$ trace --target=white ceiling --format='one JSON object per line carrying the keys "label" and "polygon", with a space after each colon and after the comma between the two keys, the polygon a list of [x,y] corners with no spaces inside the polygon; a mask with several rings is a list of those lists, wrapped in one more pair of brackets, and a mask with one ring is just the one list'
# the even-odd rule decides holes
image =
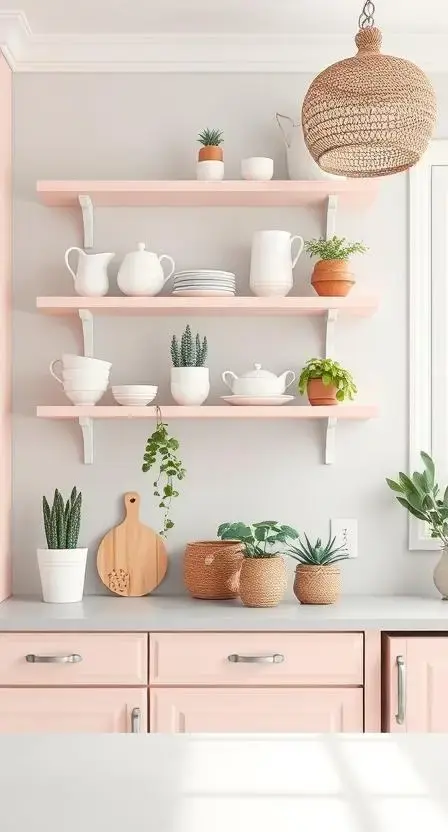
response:
{"label": "white ceiling", "polygon": [[[215,33],[314,34],[355,34],[363,0],[0,0],[0,10],[19,10],[25,14],[34,34],[93,34]],[[424,34],[448,32],[448,0],[377,0],[375,20],[384,32]]]}

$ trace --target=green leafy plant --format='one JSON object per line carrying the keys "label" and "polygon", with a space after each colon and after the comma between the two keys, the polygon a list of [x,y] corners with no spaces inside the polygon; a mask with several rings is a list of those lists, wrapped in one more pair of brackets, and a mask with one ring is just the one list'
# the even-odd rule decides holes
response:
{"label": "green leafy plant", "polygon": [[145,474],[158,465],[158,474],[153,483],[153,493],[156,498],[160,498],[159,507],[164,510],[163,519],[163,527],[160,533],[165,538],[169,529],[173,528],[174,524],[170,517],[172,499],[179,496],[179,492],[174,488],[175,480],[180,481],[185,478],[186,472],[181,461],[177,455],[179,444],[178,440],[170,436],[168,432],[168,425],[162,421],[161,409],[156,407],[157,419],[156,428],[147,441],[143,458],[142,470]]}
{"label": "green leafy plant", "polygon": [[199,134],[198,138],[198,142],[204,146],[220,146],[223,142],[223,131],[216,129],[212,129],[206,128]]}
{"label": "green leafy plant", "polygon": [[241,522],[221,524],[218,529],[218,537],[223,540],[239,540],[243,545],[245,557],[258,558],[273,558],[284,551],[284,546],[278,549],[279,544],[285,544],[288,540],[297,539],[298,533],[294,528],[281,524],[276,521],[264,521],[251,525],[247,525]]}
{"label": "green leafy plant", "polygon": [[317,538],[316,542],[312,544],[306,534],[304,534],[305,541],[304,543],[299,536],[297,546],[290,544],[288,548],[287,554],[303,565],[327,566],[348,558],[348,552],[344,546],[336,546],[335,542],[337,538],[329,536],[327,543],[323,545],[321,539]]}
{"label": "green leafy plant", "polygon": [[197,332],[194,341],[190,327],[188,324],[182,335],[180,345],[177,336],[173,335],[171,343],[171,356],[174,367],[203,367],[207,358],[208,350],[208,343],[205,335],[202,340]]}
{"label": "green leafy plant", "polygon": [[49,549],[77,549],[80,528],[82,501],[82,494],[74,486],[69,499],[65,503],[63,496],[59,490],[55,490],[51,509],[47,497],[43,496],[43,516],[45,532],[47,543]]}
{"label": "green leafy plant", "polygon": [[398,502],[412,515],[428,524],[431,537],[440,540],[442,546],[448,546],[448,486],[444,489],[443,498],[436,480],[435,465],[431,457],[423,451],[420,454],[425,469],[421,472],[416,471],[410,477],[399,471],[398,482],[386,477],[386,482],[391,490],[395,492]]}
{"label": "green leafy plant", "polygon": [[301,373],[298,384],[298,390],[303,395],[306,390],[309,379],[322,379],[324,386],[334,385],[337,389],[336,397],[339,403],[347,399],[353,400],[357,392],[357,388],[351,374],[338,363],[330,359],[311,358],[305,365]]}
{"label": "green leafy plant", "polygon": [[309,240],[305,242],[305,251],[312,257],[317,257],[322,260],[346,260],[352,255],[358,253],[365,253],[369,250],[362,242],[350,242],[344,237],[333,236],[329,239],[322,238]]}

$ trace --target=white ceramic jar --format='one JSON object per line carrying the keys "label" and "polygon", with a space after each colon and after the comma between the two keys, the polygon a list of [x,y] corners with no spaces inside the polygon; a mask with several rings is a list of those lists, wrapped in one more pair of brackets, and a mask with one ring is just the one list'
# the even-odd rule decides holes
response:
{"label": "white ceramic jar", "polygon": [[254,369],[238,377],[231,370],[227,370],[222,373],[222,379],[229,388],[233,395],[252,397],[265,397],[282,395],[288,387],[292,384],[296,377],[295,373],[290,370],[285,371],[282,375],[278,376],[271,372],[263,369],[260,364],[255,364]]}
{"label": "white ceramic jar", "polygon": [[[155,253],[147,251],[144,243],[138,243],[137,250],[129,253],[124,257],[117,276],[117,282],[120,289],[126,296],[153,296],[158,294],[174,272],[175,266],[174,260],[168,255],[164,254],[159,256]],[[162,266],[162,260],[166,260],[172,265],[169,272],[165,277]]]}
{"label": "white ceramic jar", "polygon": [[210,393],[209,368],[205,367],[171,367],[171,395],[178,405],[189,406],[202,405]]}
{"label": "white ceramic jar", "polygon": [[241,161],[241,175],[244,180],[261,181],[268,181],[272,179],[274,171],[274,163],[273,159],[266,157],[250,157]]}
{"label": "white ceramic jar", "polygon": [[197,180],[204,181],[221,181],[224,177],[224,162],[216,160],[206,160],[197,162],[196,173]]}

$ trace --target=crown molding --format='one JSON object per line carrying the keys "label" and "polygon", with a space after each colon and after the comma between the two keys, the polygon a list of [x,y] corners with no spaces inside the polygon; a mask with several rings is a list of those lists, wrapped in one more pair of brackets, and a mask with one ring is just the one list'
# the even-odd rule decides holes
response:
{"label": "crown molding", "polygon": [[[316,73],[326,66],[354,52],[353,37],[348,35],[186,34],[125,34],[121,35],[37,34],[32,31],[24,12],[0,11],[0,47],[13,72],[235,72]],[[445,35],[403,35],[384,36],[385,52],[406,57],[428,72],[448,72],[448,53]]]}

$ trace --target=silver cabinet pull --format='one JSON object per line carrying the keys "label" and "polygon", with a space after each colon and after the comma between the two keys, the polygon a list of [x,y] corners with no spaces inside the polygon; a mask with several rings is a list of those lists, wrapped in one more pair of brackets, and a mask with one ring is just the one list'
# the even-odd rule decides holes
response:
{"label": "silver cabinet pull", "polygon": [[82,661],[82,656],[78,654],[63,655],[59,656],[45,655],[27,654],[25,658],[28,663],[78,663]]}
{"label": "silver cabinet pull", "polygon": [[241,655],[236,653],[228,655],[228,661],[234,663],[282,663],[284,660],[284,655],[279,653],[267,655],[251,656],[253,655]]}
{"label": "silver cabinet pull", "polygon": [[135,734],[140,733],[141,727],[141,712],[139,707],[134,707],[131,712],[131,733]]}
{"label": "silver cabinet pull", "polygon": [[395,717],[397,724],[401,725],[404,724],[406,716],[406,664],[403,656],[399,655],[396,660],[397,668],[397,692],[398,704],[397,713]]}

